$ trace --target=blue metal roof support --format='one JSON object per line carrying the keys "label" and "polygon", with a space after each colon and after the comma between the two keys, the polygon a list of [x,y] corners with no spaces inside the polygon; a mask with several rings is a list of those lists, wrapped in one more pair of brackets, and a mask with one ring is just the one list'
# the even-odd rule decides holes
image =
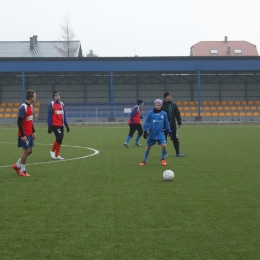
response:
{"label": "blue metal roof support", "polygon": [[113,89],[113,72],[111,69],[110,74],[110,117],[114,117],[113,106],[114,102],[113,95],[114,90]]}
{"label": "blue metal roof support", "polygon": [[200,118],[200,70],[197,71],[198,85],[198,115]]}
{"label": "blue metal roof support", "polygon": [[25,101],[25,74],[23,70],[22,73],[22,102],[20,103],[24,103]]}

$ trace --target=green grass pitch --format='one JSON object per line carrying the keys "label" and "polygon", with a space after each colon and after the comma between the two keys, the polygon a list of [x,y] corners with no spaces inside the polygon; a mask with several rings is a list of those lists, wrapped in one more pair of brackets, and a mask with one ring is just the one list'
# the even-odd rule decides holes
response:
{"label": "green grass pitch", "polygon": [[[27,178],[18,176],[10,166],[16,162],[22,151],[17,145],[17,126],[0,126],[0,259],[30,259],[34,260],[43,259],[112,259],[145,259],[193,259],[204,260],[260,259],[260,124],[202,125],[183,125],[179,130],[181,149],[186,158],[175,158],[172,143],[168,143],[167,167],[160,166],[161,147],[157,145],[152,148],[146,166],[140,167],[145,147],[145,140],[140,138],[141,148],[133,145],[135,135],[131,141],[131,149],[126,148],[123,144],[128,133],[128,125],[116,126],[70,126],[71,132],[65,135],[61,156],[71,160],[60,162],[53,162],[49,153],[55,135],[48,135],[46,126],[36,124],[37,137],[32,155],[28,158],[26,170],[31,176]],[[173,170],[176,176],[172,182],[163,181],[162,174],[165,169]],[[98,150],[99,154],[93,155],[94,151],[86,148]]]}

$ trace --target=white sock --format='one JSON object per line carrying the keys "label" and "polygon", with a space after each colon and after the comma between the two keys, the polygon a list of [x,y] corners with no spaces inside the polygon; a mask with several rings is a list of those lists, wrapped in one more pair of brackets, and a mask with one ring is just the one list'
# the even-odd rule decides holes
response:
{"label": "white sock", "polygon": [[21,172],[25,171],[25,165],[23,164],[21,164]]}
{"label": "white sock", "polygon": [[19,169],[21,166],[21,159],[19,158],[16,164]]}

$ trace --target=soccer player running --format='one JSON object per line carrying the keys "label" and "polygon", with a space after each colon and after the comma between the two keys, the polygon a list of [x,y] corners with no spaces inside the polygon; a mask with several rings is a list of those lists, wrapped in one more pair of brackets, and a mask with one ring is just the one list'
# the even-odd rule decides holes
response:
{"label": "soccer player running", "polygon": [[20,106],[18,114],[18,118],[17,122],[18,128],[18,147],[22,147],[23,151],[21,155],[16,164],[15,164],[11,167],[16,171],[19,176],[28,177],[30,176],[26,171],[25,167],[27,159],[27,158],[31,153],[32,155],[32,149],[34,145],[34,140],[36,136],[35,130],[33,124],[33,109],[32,104],[34,104],[36,100],[36,94],[34,90],[28,90],[26,93],[26,101]]}
{"label": "soccer player running", "polygon": [[[157,142],[161,145],[162,149],[161,158],[161,162],[162,166],[166,166],[167,164],[165,159],[166,147],[166,141],[164,133],[164,129],[168,130],[170,137],[171,135],[171,130],[167,117],[166,113],[161,109],[162,105],[162,100],[158,99],[157,98],[154,102],[154,109],[150,111],[149,112],[145,121],[143,128],[144,133],[143,136],[147,141],[147,146],[144,154],[144,158],[143,161],[138,165],[142,166],[146,165],[146,161],[149,155],[152,146]],[[148,131],[149,129],[149,133],[148,135]]]}
{"label": "soccer player running", "polygon": [[128,136],[126,137],[125,144],[124,142],[125,147],[130,148],[129,142],[130,140],[133,136],[136,130],[138,131],[138,134],[136,138],[134,143],[135,145],[140,147],[141,145],[139,142],[139,140],[143,133],[142,126],[140,120],[144,118],[141,116],[141,112],[140,108],[142,107],[144,103],[142,99],[137,99],[137,103],[130,114],[130,117],[128,121],[130,130]]}
{"label": "soccer player running", "polygon": [[[185,157],[185,155],[180,152],[180,147],[176,122],[177,120],[177,122],[179,129],[182,123],[180,112],[176,104],[174,104],[171,100],[172,98],[171,93],[167,92],[165,93],[164,94],[164,101],[162,106],[162,110],[166,112],[167,116],[170,126],[172,133],[172,137],[171,139],[176,152],[176,156],[179,157]],[[167,130],[164,131],[166,140],[167,142],[167,134],[168,134]],[[168,156],[166,152],[166,157]]]}
{"label": "soccer player running", "polygon": [[60,92],[57,91],[53,92],[53,93],[53,101],[51,101],[48,105],[48,117],[47,121],[48,127],[48,132],[50,135],[53,131],[54,132],[56,139],[53,143],[52,148],[50,152],[51,157],[55,160],[62,160],[65,159],[61,157],[60,154],[61,147],[64,135],[64,124],[68,132],[70,131],[66,118],[66,116],[64,108],[64,103],[60,101]]}

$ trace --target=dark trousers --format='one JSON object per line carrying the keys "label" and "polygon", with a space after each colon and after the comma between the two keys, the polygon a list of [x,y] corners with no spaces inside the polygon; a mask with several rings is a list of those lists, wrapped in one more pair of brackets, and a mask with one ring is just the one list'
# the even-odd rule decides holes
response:
{"label": "dark trousers", "polygon": [[[179,145],[178,132],[176,126],[172,126],[174,127],[171,127],[172,133],[172,139],[173,145],[175,149],[177,155],[179,152]],[[166,140],[167,142],[167,138],[168,132],[166,129],[164,132]]]}
{"label": "dark trousers", "polygon": [[62,144],[62,142],[64,135],[64,126],[53,126],[52,128],[56,138],[56,141],[60,144]]}
{"label": "dark trousers", "polygon": [[141,136],[142,136],[143,133],[142,126],[141,124],[129,124],[130,129],[129,134],[130,137],[132,138],[136,130],[137,132],[138,130],[138,135]]}

